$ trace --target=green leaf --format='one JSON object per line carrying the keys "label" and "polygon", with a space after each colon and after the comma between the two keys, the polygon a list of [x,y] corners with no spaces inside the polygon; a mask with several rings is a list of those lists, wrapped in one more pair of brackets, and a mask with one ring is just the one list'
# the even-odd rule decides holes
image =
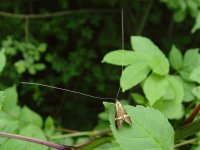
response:
{"label": "green leaf", "polygon": [[0,112],[2,109],[5,97],[4,95],[4,91],[0,91]]}
{"label": "green leaf", "polygon": [[182,103],[184,95],[184,91],[183,86],[179,80],[175,78],[177,77],[171,75],[167,77],[168,83],[167,91],[166,92],[163,98],[163,99],[168,100],[173,100],[175,104],[176,103],[178,104]]}
{"label": "green leaf", "polygon": [[120,79],[120,84],[121,86],[123,91],[127,90],[131,88],[139,83],[146,78],[149,72],[150,72],[150,68],[149,68],[147,63],[145,62],[137,62],[139,63],[135,63],[125,68]]}
{"label": "green leaf", "polygon": [[172,127],[166,118],[158,111],[152,108],[140,106],[133,107],[128,105],[124,105],[124,109],[126,110],[132,121],[132,126],[128,126],[123,125],[121,129],[116,129],[115,124],[115,119],[114,104],[111,106],[113,106],[111,110],[110,111],[110,115],[109,119],[111,124],[111,129],[116,140],[122,149],[127,150],[133,150],[133,148],[139,150],[150,149],[150,148],[158,150],[172,150],[174,145],[174,131]]}
{"label": "green leaf", "polygon": [[45,68],[45,64],[41,63],[36,63],[35,65],[34,63],[34,68],[37,70],[44,70]]}
{"label": "green leaf", "polygon": [[[10,139],[0,147],[3,150],[48,150],[48,147],[43,145],[33,143],[24,141]],[[33,125],[30,125],[25,128],[21,130],[19,134],[25,136],[32,137],[30,138],[35,138],[43,140],[47,140],[46,139],[43,132],[42,131],[42,130],[37,127]]]}
{"label": "green leaf", "polygon": [[187,50],[187,51],[184,56],[183,63],[183,68],[179,71],[181,72],[179,72],[184,79],[188,81],[191,81],[191,79],[189,78],[192,71],[197,68],[200,64],[200,58],[199,49],[197,48],[195,49],[191,49]]}
{"label": "green leaf", "polygon": [[178,70],[180,70],[182,67],[183,61],[183,57],[179,49],[174,45],[173,45],[170,51],[169,56],[169,60],[171,65],[173,69]]}
{"label": "green leaf", "polygon": [[192,89],[192,93],[199,99],[200,99],[200,86],[198,86]]}
{"label": "green leaf", "polygon": [[30,124],[32,124],[41,128],[43,124],[41,116],[39,115],[35,112],[28,108],[29,107],[24,106],[21,111],[20,118],[19,116],[20,120],[20,127],[22,127],[26,126]]}
{"label": "green leaf", "polygon": [[49,116],[49,117],[46,118],[44,125],[44,129],[45,133],[48,137],[52,136],[52,135],[55,130],[54,122],[53,118]]}
{"label": "green leaf", "polygon": [[192,90],[195,86],[196,87],[195,83],[191,82],[189,82],[185,80],[179,76],[176,76],[176,79],[180,81],[180,82],[183,86],[184,90],[184,96],[183,101],[185,102],[189,102],[193,100],[194,100],[194,96],[192,92]]}
{"label": "green leaf", "polygon": [[3,50],[1,50],[0,53],[0,73],[1,73],[6,64],[6,57]]}
{"label": "green leaf", "polygon": [[196,19],[195,23],[191,31],[191,33],[195,33],[199,28],[200,30],[200,11],[199,11],[197,16]]}
{"label": "green leaf", "polygon": [[154,73],[158,74],[159,75],[167,75],[169,71],[169,63],[167,59],[163,56],[163,57],[159,55],[156,55],[152,56],[150,63],[150,66]]}
{"label": "green leaf", "polygon": [[138,61],[145,61],[146,57],[138,53],[132,51],[124,50],[114,50],[116,51],[112,51],[106,54],[103,59],[102,62],[105,62],[110,64],[122,66],[123,64],[123,66],[127,66],[132,64]]}
{"label": "green leaf", "polygon": [[184,114],[184,110],[183,105],[179,103],[179,104],[173,101],[165,100],[160,100],[154,104],[153,107],[157,109],[161,112],[169,119],[178,119],[182,118]]}
{"label": "green leaf", "polygon": [[153,71],[154,72],[160,75],[166,75],[169,71],[169,63],[167,59],[160,49],[150,40],[147,38],[139,36],[132,36],[131,39],[131,44],[133,49],[137,52],[142,54],[147,58],[149,57],[150,62],[149,63],[149,64]]}
{"label": "green leaf", "polygon": [[38,48],[38,51],[43,52],[45,52],[47,48],[47,44],[46,43],[42,43],[38,46],[37,50]]}
{"label": "green leaf", "polygon": [[[18,121],[7,117],[6,118],[6,114],[3,119],[2,117],[2,112],[0,112],[1,116],[0,121],[0,132],[11,133],[16,133],[16,130],[17,132],[19,126]],[[0,145],[4,143],[7,139],[8,138],[0,138]]]}
{"label": "green leaf", "polygon": [[152,41],[145,37],[139,36],[131,36],[131,43],[132,49],[140,53],[144,53],[143,54],[152,56],[153,55],[164,55],[161,51]]}
{"label": "green leaf", "polygon": [[13,86],[4,90],[4,97],[5,95],[4,101],[3,110],[7,112],[8,112],[15,106],[16,106],[18,99],[18,94],[16,90],[16,86]]}
{"label": "green leaf", "polygon": [[183,63],[183,67],[186,68],[184,67],[189,67],[193,69],[197,67],[198,65],[199,67],[200,62],[200,58],[199,49],[197,48],[193,48],[195,49],[188,49],[185,54],[184,56]]}
{"label": "green leaf", "polygon": [[155,74],[151,74],[145,81],[143,86],[143,90],[145,94],[145,95],[148,100],[150,104],[151,105],[152,105],[157,101],[165,94],[168,82],[167,78],[164,76],[160,76]]}
{"label": "green leaf", "polygon": [[146,101],[145,97],[137,93],[131,93],[131,96],[136,103],[139,104],[145,104]]}
{"label": "green leaf", "polygon": [[190,79],[199,83],[200,85],[200,66],[198,67],[192,71],[191,76],[190,74]]}

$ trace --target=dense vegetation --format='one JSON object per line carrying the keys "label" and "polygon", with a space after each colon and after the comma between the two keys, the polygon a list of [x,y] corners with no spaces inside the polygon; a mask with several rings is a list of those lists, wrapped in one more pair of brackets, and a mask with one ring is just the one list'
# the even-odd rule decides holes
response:
{"label": "dense vegetation", "polygon": [[[73,1],[68,0],[48,1],[31,0],[11,1],[7,0],[2,2],[0,6],[0,39],[1,43],[0,56],[0,104],[1,108],[0,117],[0,132],[13,133],[55,142],[67,145],[73,145],[82,144],[89,141],[83,149],[123,149],[128,150],[133,148],[142,149],[152,146],[165,150],[171,150],[174,146],[181,149],[198,150],[199,136],[194,134],[200,130],[193,127],[199,124],[198,120],[185,128],[180,128],[184,120],[199,103],[200,95],[199,81],[200,57],[199,51],[200,35],[200,0],[137,0],[83,1],[79,0]],[[114,124],[114,101],[106,100],[103,106],[103,100],[92,98],[77,94],[34,85],[26,85],[19,83],[23,81],[41,83],[73,90],[100,97],[116,97],[119,85],[124,92],[120,92],[118,99],[124,104],[131,104],[124,107],[132,120],[131,128],[123,126],[119,133]],[[28,149],[49,149],[46,147],[24,142],[0,137],[0,149],[17,149],[21,150]],[[124,12],[124,24],[125,46],[122,50],[121,11],[122,7]],[[150,137],[154,137],[153,141],[135,141],[135,138],[147,134],[143,129],[147,129]],[[180,141],[190,135],[194,135],[184,141]],[[112,137],[108,128],[111,123]],[[124,71],[120,72],[123,61]],[[124,141],[124,136],[130,138]],[[157,127],[155,131],[152,127]],[[178,141],[182,144],[177,145]],[[144,105],[135,107],[137,105]]]}

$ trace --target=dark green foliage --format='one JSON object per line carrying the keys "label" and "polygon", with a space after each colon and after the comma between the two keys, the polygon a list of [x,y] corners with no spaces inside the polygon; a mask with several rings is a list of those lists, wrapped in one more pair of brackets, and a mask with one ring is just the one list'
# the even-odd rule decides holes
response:
{"label": "dark green foliage", "polygon": [[[57,126],[77,130],[87,130],[108,128],[108,114],[103,111],[103,106],[101,100],[89,98],[72,93],[68,93],[34,85],[23,85],[18,82],[25,81],[47,84],[78,91],[89,94],[102,97],[115,97],[120,83],[124,93],[120,93],[119,99],[123,98],[129,100],[136,99],[132,104],[150,105],[159,110],[170,119],[177,119],[173,125],[179,124],[185,113],[192,111],[190,110],[185,112],[184,107],[187,108],[188,103],[194,105],[198,102],[193,102],[194,98],[200,99],[199,76],[199,54],[198,50],[200,41],[200,26],[200,12],[199,8],[200,4],[199,0],[162,0],[158,1],[152,0],[126,0],[122,1],[114,0],[97,0],[93,1],[71,0],[46,1],[32,0],[27,1],[23,0],[19,1],[4,0],[0,6],[0,39],[1,43],[0,50],[0,108],[4,111],[10,111],[14,116],[19,118],[20,125],[14,120],[9,118],[7,113],[2,112],[4,121],[4,126],[11,125],[4,129],[8,132],[25,134],[33,129],[37,130],[41,138],[53,136],[56,134],[61,135],[61,133],[55,133],[54,121]],[[121,50],[121,8],[124,8],[125,49],[133,49],[139,53],[136,54],[125,50]],[[89,138],[77,139],[65,138],[56,142],[73,144],[86,142]],[[126,67],[121,76],[121,68],[106,63],[102,64],[101,61],[120,66],[122,61],[118,61],[122,54],[127,56]],[[99,143],[107,143],[106,148],[119,148],[117,143],[108,144],[112,139],[106,137]],[[28,127],[24,124],[30,124],[29,116],[36,121]],[[53,116],[44,122],[42,118],[46,118],[48,116]],[[150,38],[144,39],[137,35],[141,35]],[[63,12],[66,14],[53,14],[57,12]],[[151,47],[152,42],[148,39],[151,39],[155,44]],[[7,146],[14,143],[8,141]],[[10,93],[13,89],[17,90],[11,94]],[[15,149],[18,149],[18,144],[16,143]],[[137,85],[135,89],[130,88]],[[49,15],[47,18],[43,15]],[[100,112],[99,119],[97,117]]]}

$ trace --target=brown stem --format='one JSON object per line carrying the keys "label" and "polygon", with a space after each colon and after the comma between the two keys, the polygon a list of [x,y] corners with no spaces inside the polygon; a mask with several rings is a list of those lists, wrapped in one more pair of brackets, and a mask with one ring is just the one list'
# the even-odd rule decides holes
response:
{"label": "brown stem", "polygon": [[16,18],[23,19],[27,18],[32,19],[44,18],[55,17],[66,15],[77,13],[81,14],[84,13],[93,13],[97,12],[97,13],[101,12],[103,13],[118,12],[118,11],[111,9],[87,9],[89,10],[85,9],[81,9],[79,10],[73,10],[61,11],[52,13],[40,14],[18,14],[6,12],[0,11],[0,16],[7,17]]}
{"label": "brown stem", "polygon": [[14,139],[21,140],[34,143],[47,146],[58,150],[75,150],[75,147],[71,146],[67,146],[54,143],[41,140],[28,137],[24,136],[18,135],[7,133],[0,132],[0,137],[5,137]]}
{"label": "brown stem", "polygon": [[185,120],[183,124],[186,125],[193,121],[200,110],[200,103],[194,110],[190,116]]}

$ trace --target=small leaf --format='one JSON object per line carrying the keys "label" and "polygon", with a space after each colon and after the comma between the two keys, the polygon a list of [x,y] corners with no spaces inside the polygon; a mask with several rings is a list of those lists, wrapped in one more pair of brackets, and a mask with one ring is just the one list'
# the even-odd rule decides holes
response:
{"label": "small leaf", "polygon": [[35,112],[28,108],[29,107],[24,106],[21,111],[21,114],[19,118],[20,118],[20,127],[22,127],[26,126],[30,124],[32,124],[39,127],[42,127],[43,123],[41,116],[39,115]]}
{"label": "small leaf", "polygon": [[198,86],[192,89],[192,93],[199,99],[200,99],[200,86]]}
{"label": "small leaf", "polygon": [[150,104],[151,105],[152,105],[157,101],[165,94],[168,82],[166,77],[164,76],[160,76],[155,74],[151,74],[145,81],[143,86],[143,90]]}
{"label": "small leaf", "polygon": [[191,31],[191,33],[195,33],[199,28],[200,30],[200,10],[197,16],[196,15],[196,20],[194,25]]}
{"label": "small leaf", "polygon": [[16,86],[13,86],[4,90],[4,97],[5,95],[4,101],[3,110],[7,112],[9,112],[12,108],[16,106],[18,99],[18,94],[16,90]]}
{"label": "small leaf", "polygon": [[44,70],[45,68],[45,64],[41,63],[36,63],[35,65],[34,63],[34,68],[37,70]]}
{"label": "small leaf", "polygon": [[114,50],[116,51],[112,51],[106,54],[103,59],[102,62],[105,62],[110,64],[122,66],[123,64],[123,66],[127,66],[132,64],[138,61],[143,61],[148,58],[146,58],[146,57],[140,54],[133,51],[123,50]]}
{"label": "small leaf", "polygon": [[111,106],[113,106],[111,110],[110,111],[110,115],[109,119],[111,124],[111,129],[115,138],[117,143],[119,144],[122,149],[127,150],[133,150],[133,148],[137,150],[143,150],[153,148],[151,149],[164,150],[172,150],[174,145],[174,131],[172,127],[166,118],[158,111],[152,108],[146,108],[142,106],[137,105],[139,106],[133,107],[128,105],[124,105],[124,107],[128,114],[131,118],[132,122],[132,126],[125,126],[125,123],[120,129],[116,129],[115,125],[115,121],[114,104]]}
{"label": "small leaf", "polygon": [[179,103],[180,104],[178,104],[171,100],[172,101],[166,100],[159,100],[159,101],[155,103],[153,107],[157,109],[161,112],[169,119],[178,119],[182,118],[182,117],[184,114],[184,110],[183,105]]}
{"label": "small leaf", "polygon": [[6,57],[3,50],[1,50],[0,53],[0,73],[1,73],[6,64]]}
{"label": "small leaf", "polygon": [[47,48],[47,44],[46,43],[42,43],[38,46],[37,50],[38,48],[38,51],[43,52],[45,52]]}
{"label": "small leaf", "polygon": [[46,118],[44,125],[44,129],[45,133],[48,137],[52,136],[53,133],[55,129],[54,122],[53,118],[49,116],[49,117]]}
{"label": "small leaf", "polygon": [[195,81],[200,84],[200,66],[198,67],[194,70],[193,71],[190,76],[190,79],[194,81]]}
{"label": "small leaf", "polygon": [[150,40],[147,38],[139,36],[132,36],[131,39],[131,44],[133,49],[137,52],[142,54],[147,58],[148,56],[150,61],[149,64],[150,66],[153,71],[154,72],[160,75],[166,75],[169,71],[169,63],[167,59],[160,49]]}
{"label": "small leaf", "polygon": [[150,63],[150,66],[154,73],[158,74],[159,75],[167,75],[169,71],[169,64],[168,60],[164,57],[162,57],[159,55],[156,55],[152,56]]}
{"label": "small leaf", "polygon": [[171,65],[173,69],[178,70],[180,70],[182,66],[183,62],[183,57],[179,49],[174,45],[173,45],[170,51],[169,56],[169,60]]}
{"label": "small leaf", "polygon": [[144,97],[141,95],[137,93],[131,93],[131,96],[136,103],[139,104],[145,104],[146,100],[145,97]]}
{"label": "small leaf", "polygon": [[189,102],[193,100],[194,100],[194,96],[192,92],[192,89],[196,86],[195,83],[186,81],[187,80],[183,80],[181,77],[177,76],[176,75],[176,79],[178,79],[181,83],[183,85],[184,91],[184,96],[183,101],[185,102]]}
{"label": "small leaf", "polygon": [[193,69],[197,67],[198,65],[199,67],[200,62],[200,58],[199,49],[197,48],[193,48],[195,49],[188,49],[185,54],[184,56],[183,63],[183,68],[188,67],[192,67]]}
{"label": "small leaf", "polygon": [[187,51],[184,56],[183,62],[183,66],[179,73],[180,73],[183,78],[188,81],[191,81],[190,77],[189,79],[191,72],[192,74],[192,71],[198,67],[199,67],[200,63],[200,58],[199,49],[197,48],[195,49],[191,49],[187,50]]}
{"label": "small leaf", "polygon": [[152,41],[147,38],[140,36],[131,36],[131,43],[132,49],[140,53],[147,54],[145,55],[150,55],[150,56],[158,54],[159,55],[163,55],[163,54],[160,50]]}
{"label": "small leaf", "polygon": [[145,62],[137,62],[139,63],[135,63],[125,68],[120,79],[120,84],[121,86],[123,91],[127,90],[131,88],[139,83],[146,78],[149,72],[150,72],[150,68],[149,68],[147,63]]}
{"label": "small leaf", "polygon": [[183,86],[179,80],[177,80],[175,76],[174,76],[171,75],[167,77],[168,83],[167,92],[166,92],[164,97],[162,98],[164,99],[173,100],[173,102],[178,104],[182,103],[184,95],[184,91]]}

